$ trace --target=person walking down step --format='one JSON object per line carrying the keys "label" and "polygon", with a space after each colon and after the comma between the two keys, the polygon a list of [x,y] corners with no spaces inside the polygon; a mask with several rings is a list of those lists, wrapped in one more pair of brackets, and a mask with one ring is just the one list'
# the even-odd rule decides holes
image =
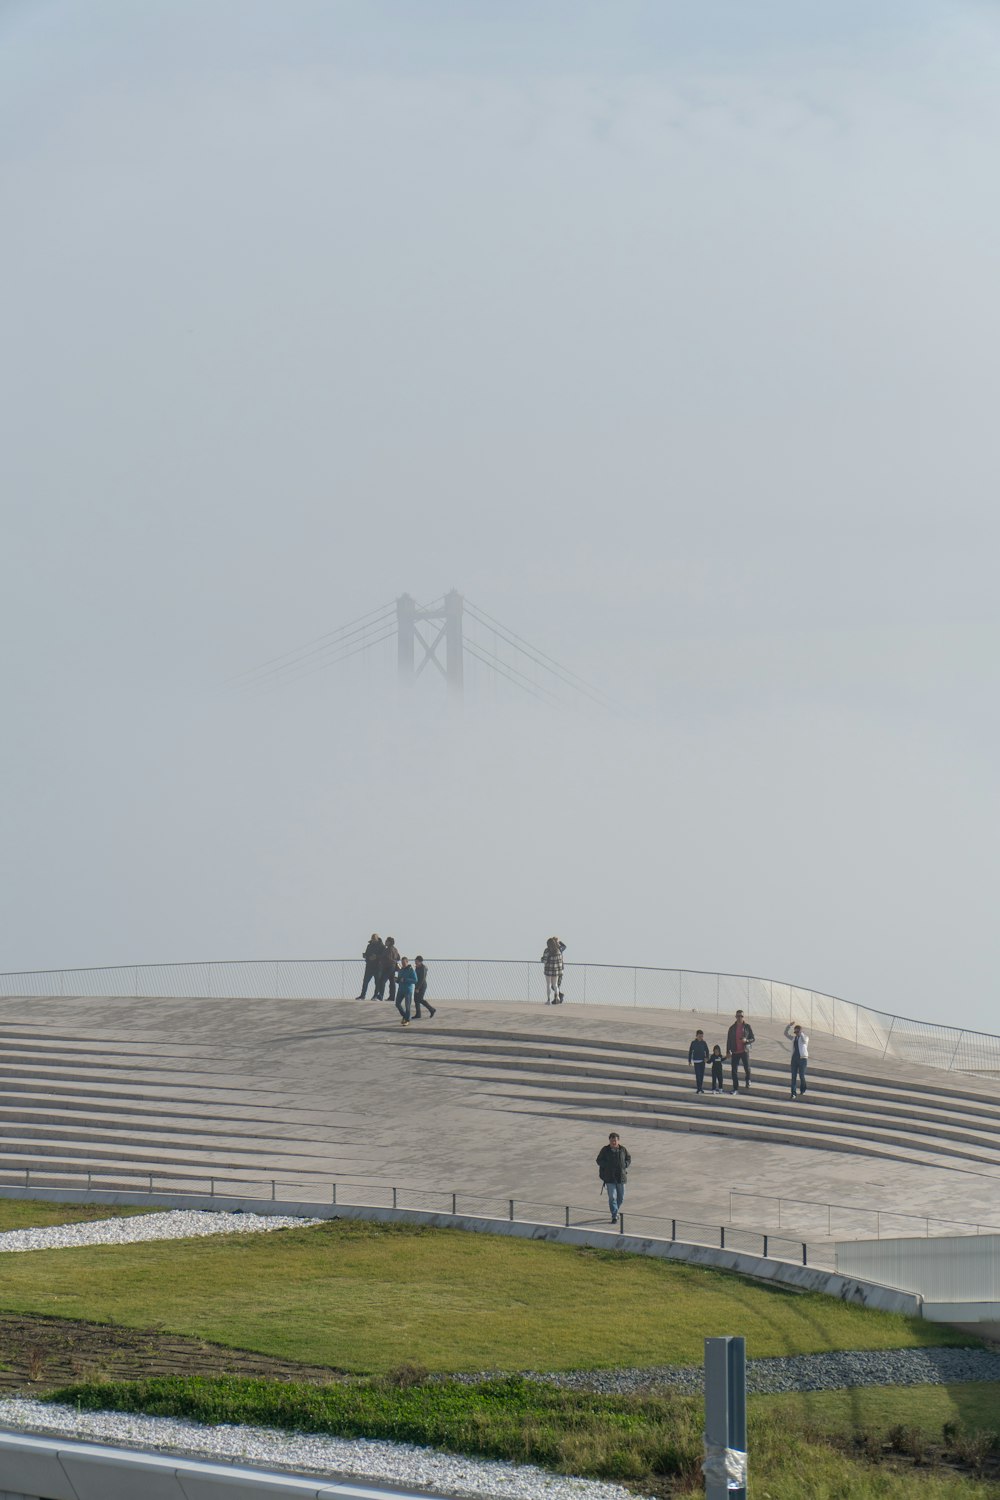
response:
{"label": "person walking down step", "polygon": [[562,990],[564,970],[563,954],[567,946],[554,936],[548,939],[541,958],[543,964],[546,981],[546,1003],[556,1004],[563,1003],[564,997]]}
{"label": "person walking down step", "polygon": [[617,1223],[624,1197],[628,1170],[631,1164],[631,1156],[621,1143],[619,1135],[613,1131],[609,1136],[608,1144],[602,1147],[596,1159],[601,1180],[608,1196],[612,1224]]}
{"label": "person walking down step", "polygon": [[724,1094],[724,1060],[720,1044],[715,1044],[712,1051],[711,1060],[711,1070],[712,1092],[713,1096]]}
{"label": "person walking down step", "polygon": [[414,966],[410,963],[408,958],[402,957],[400,965],[395,1002],[396,1007],[400,1015],[402,1026],[410,1025],[412,999],[417,982],[417,976]]}
{"label": "person walking down step", "polygon": [[732,1093],[738,1092],[738,1073],[741,1062],[744,1072],[745,1082],[744,1086],[747,1092],[750,1088],[751,1073],[750,1066],[750,1050],[755,1040],[752,1028],[745,1020],[743,1010],[736,1010],[734,1023],[728,1028],[726,1047],[726,1056],[731,1060],[732,1082]]}
{"label": "person walking down step", "polygon": [[421,1019],[422,1008],[427,1010],[432,1019],[436,1013],[436,1008],[432,1007],[426,999],[428,970],[422,956],[418,954],[415,959],[416,987],[414,993],[415,1012],[414,1019]]}
{"label": "person walking down step", "polygon": [[689,1047],[688,1058],[688,1065],[694,1067],[696,1088],[696,1094],[704,1094],[704,1080],[706,1061],[710,1055],[708,1045],[705,1041],[703,1031],[699,1029]]}
{"label": "person walking down step", "polygon": [[393,936],[388,936],[385,941],[378,986],[376,996],[379,1001],[386,998],[385,992],[387,985],[389,990],[388,998],[391,1003],[395,1001],[396,995],[396,975],[400,961],[399,951],[395,946]]}
{"label": "person walking down step", "polygon": [[806,1094],[806,1074],[808,1058],[808,1036],[803,1032],[800,1023],[789,1023],[784,1033],[791,1042],[791,1099],[796,1098],[797,1082],[801,1096]]}
{"label": "person walking down step", "polygon": [[384,944],[377,933],[373,933],[369,942],[364,951],[363,956],[365,962],[364,979],[361,993],[356,998],[362,1000],[367,998],[367,991],[370,980],[372,984],[372,999],[377,998],[377,989],[384,956]]}

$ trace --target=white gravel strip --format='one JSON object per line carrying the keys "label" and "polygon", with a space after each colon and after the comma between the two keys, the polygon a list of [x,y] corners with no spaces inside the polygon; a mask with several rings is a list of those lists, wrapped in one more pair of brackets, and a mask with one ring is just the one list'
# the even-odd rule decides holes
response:
{"label": "white gravel strip", "polygon": [[13,1230],[0,1233],[0,1252],[18,1252],[97,1245],[119,1245],[149,1241],[223,1234],[260,1232],[315,1225],[322,1220],[252,1213],[191,1210],[174,1210],[161,1213],[123,1217],[114,1217],[88,1222]]}
{"label": "white gravel strip", "polygon": [[242,1426],[203,1426],[192,1421],[107,1412],[77,1412],[71,1407],[17,1398],[0,1400],[0,1427],[146,1450],[334,1478],[368,1479],[459,1497],[505,1496],[513,1500],[637,1500],[635,1495],[618,1484],[553,1475],[535,1467],[468,1458],[384,1440],[342,1439]]}

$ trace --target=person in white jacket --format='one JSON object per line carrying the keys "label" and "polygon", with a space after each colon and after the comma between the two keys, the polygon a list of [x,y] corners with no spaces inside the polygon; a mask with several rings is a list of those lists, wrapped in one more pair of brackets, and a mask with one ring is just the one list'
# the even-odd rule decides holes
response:
{"label": "person in white jacket", "polygon": [[799,1086],[799,1092],[804,1096],[806,1092],[806,1075],[808,1056],[808,1038],[798,1023],[789,1023],[784,1034],[791,1042],[791,1098],[796,1098],[797,1082]]}

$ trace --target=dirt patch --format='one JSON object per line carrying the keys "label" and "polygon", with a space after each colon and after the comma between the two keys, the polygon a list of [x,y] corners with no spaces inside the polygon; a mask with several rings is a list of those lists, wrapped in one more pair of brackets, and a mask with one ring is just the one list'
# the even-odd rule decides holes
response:
{"label": "dirt patch", "polygon": [[0,1391],[44,1391],[64,1384],[95,1379],[138,1379],[157,1375],[202,1376],[233,1375],[323,1384],[340,1376],[345,1372],[286,1361],[249,1351],[232,1349],[180,1335],[36,1315],[0,1314]]}

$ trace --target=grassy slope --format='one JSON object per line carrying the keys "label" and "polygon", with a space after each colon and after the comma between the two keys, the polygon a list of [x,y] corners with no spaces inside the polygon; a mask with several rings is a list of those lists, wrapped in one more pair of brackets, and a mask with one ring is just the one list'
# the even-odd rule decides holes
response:
{"label": "grassy slope", "polygon": [[33,1312],[184,1333],[289,1359],[365,1372],[382,1372],[408,1360],[434,1371],[700,1364],[705,1335],[742,1332],[751,1356],[974,1342],[942,1326],[854,1308],[820,1295],[788,1292],[722,1273],[632,1256],[442,1230],[331,1221],[315,1228],[256,1235],[31,1253],[7,1258],[0,1281],[0,1305],[6,1311]]}
{"label": "grassy slope", "polygon": [[[115,1409],[190,1418],[205,1423],[241,1423],[373,1439],[387,1438],[456,1452],[535,1463],[562,1473],[627,1480],[641,1493],[672,1494],[677,1480],[686,1493],[697,1484],[702,1422],[701,1400],[673,1395],[616,1398],[561,1391],[515,1378],[471,1387],[450,1383],[399,1387],[384,1381],[316,1388],[253,1380],[167,1380],[68,1387],[52,1397],[90,1410]],[[753,1494],[776,1500],[844,1500],[872,1496],[929,1500],[983,1500],[999,1487],[940,1469],[933,1474],[869,1446],[869,1456],[823,1438],[820,1403],[799,1407],[785,1398],[758,1398],[750,1406],[748,1429]],[[942,1419],[960,1418],[964,1387],[955,1387],[956,1395],[927,1389],[886,1391],[886,1418],[894,1416],[940,1440]],[[846,1409],[828,1413],[831,1431],[854,1438],[876,1429]],[[974,1396],[975,1414],[996,1404],[996,1386]]]}
{"label": "grassy slope", "polygon": [[29,1199],[21,1200],[8,1199],[0,1197],[0,1232],[19,1229],[88,1222],[115,1217],[127,1217],[161,1211],[125,1206],[120,1207],[97,1204],[77,1204],[55,1203]]}

